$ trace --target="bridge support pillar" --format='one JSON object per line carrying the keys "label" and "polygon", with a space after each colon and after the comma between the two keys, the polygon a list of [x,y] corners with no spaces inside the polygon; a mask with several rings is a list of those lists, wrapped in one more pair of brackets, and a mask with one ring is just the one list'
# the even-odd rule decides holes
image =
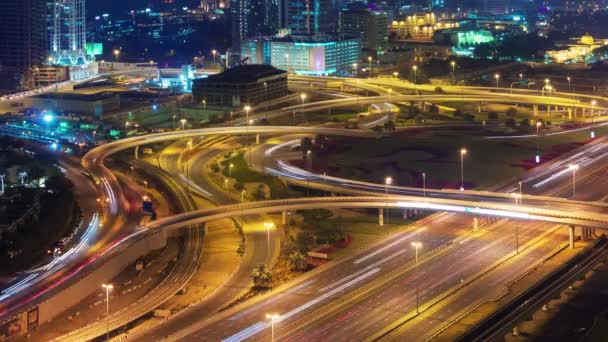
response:
{"label": "bridge support pillar", "polygon": [[258,134],[256,134],[256,145],[259,145],[260,143],[260,135]]}
{"label": "bridge support pillar", "polygon": [[582,227],[582,239],[585,240],[592,240],[594,236],[594,228],[586,227]]}
{"label": "bridge support pillar", "polygon": [[570,225],[568,229],[569,231],[569,245],[571,249],[575,248],[575,227],[574,225]]}
{"label": "bridge support pillar", "polygon": [[403,219],[406,220],[408,219],[408,209],[404,209],[403,212]]}
{"label": "bridge support pillar", "polygon": [[287,224],[287,212],[285,211],[283,211],[281,217],[281,221],[283,226],[286,226]]}
{"label": "bridge support pillar", "polygon": [[538,106],[539,105],[535,104],[533,106],[533,114],[534,116],[538,116],[539,108],[538,110]]}
{"label": "bridge support pillar", "polygon": [[137,160],[138,160],[139,145],[135,147],[134,150],[134,159]]}
{"label": "bridge support pillar", "polygon": [[572,108],[569,108],[567,109],[568,113],[568,119],[571,120],[573,119],[573,115]]}
{"label": "bridge support pillar", "polygon": [[480,103],[478,103],[477,108],[478,113],[481,113],[482,109],[482,104]]}
{"label": "bridge support pillar", "polygon": [[378,214],[379,226],[383,226],[384,224],[384,208],[379,208]]}
{"label": "bridge support pillar", "polygon": [[473,231],[477,231],[478,229],[479,224],[479,220],[477,216],[476,215],[473,219]]}

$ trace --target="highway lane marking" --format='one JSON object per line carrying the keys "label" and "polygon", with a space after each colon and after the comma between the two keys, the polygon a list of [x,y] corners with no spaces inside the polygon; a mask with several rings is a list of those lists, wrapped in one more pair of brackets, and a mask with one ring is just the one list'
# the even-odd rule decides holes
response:
{"label": "highway lane marking", "polygon": [[[307,309],[321,302],[339,292],[353,285],[366,279],[380,271],[380,268],[376,268],[338,287],[333,290],[322,295],[317,298],[306,303],[282,315],[275,321],[275,325],[294,316]],[[265,329],[271,326],[268,322],[257,322],[251,326],[225,339],[222,339],[222,342],[235,342],[242,341],[250,337],[251,337]]]}
{"label": "highway lane marking", "polygon": [[301,284],[286,291],[267,301],[258,304],[236,315],[232,316],[229,320],[236,320],[241,318],[256,310],[261,307],[272,303],[278,300],[285,295],[295,292],[317,281],[317,279],[312,279]]}
{"label": "highway lane marking", "polygon": [[391,248],[400,243],[404,242],[404,241],[413,237],[427,230],[427,227],[422,227],[413,232],[406,235],[406,236],[402,237],[395,241],[359,259],[353,262],[354,264],[358,264],[367,260]]}

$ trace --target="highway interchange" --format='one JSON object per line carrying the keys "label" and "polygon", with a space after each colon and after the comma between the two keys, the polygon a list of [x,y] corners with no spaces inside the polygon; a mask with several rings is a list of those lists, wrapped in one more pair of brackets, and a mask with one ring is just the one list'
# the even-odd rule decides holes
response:
{"label": "highway interchange", "polygon": [[[161,331],[156,334],[189,340],[224,340],[234,341],[268,335],[268,323],[262,318],[270,311],[281,313],[276,334],[282,339],[317,339],[332,331],[340,331],[337,340],[351,340],[355,337],[370,336],[415,311],[413,283],[423,290],[419,292],[420,307],[424,308],[447,291],[475,275],[479,270],[493,265],[513,251],[512,221],[489,221],[480,232],[471,233],[471,219],[467,216],[443,213],[430,216],[404,232],[391,236],[372,248],[339,263],[304,276],[293,284],[211,318],[203,320],[181,319],[176,331]],[[457,201],[484,201],[478,206],[494,210],[504,210],[508,217],[526,210],[528,214],[548,213],[560,223],[572,223],[603,227],[604,217],[602,204],[563,201],[534,195],[558,196],[567,194],[570,178],[566,175],[557,176],[569,163],[582,162],[588,167],[580,180],[581,191],[593,193],[594,188],[584,191],[585,182],[604,169],[605,142],[587,147],[576,154],[542,167],[527,176],[526,181],[534,182],[524,196],[524,204],[520,206],[503,203],[513,199],[498,192],[516,192],[516,183],[492,193],[429,191],[428,197],[419,207],[440,211],[448,211],[469,202]],[[104,159],[112,153],[149,143],[212,135],[303,134],[330,134],[373,137],[374,132],[313,127],[238,126],[234,127],[181,131],[138,137],[102,146],[87,155],[82,163],[102,186],[105,198],[109,198],[104,225],[120,227],[124,222],[111,220],[126,211],[120,185],[112,172],[103,165]],[[488,280],[472,284],[488,291],[514,277],[513,269],[521,270],[535,263],[567,238],[565,229],[558,230],[550,222],[522,223],[519,238],[523,249]],[[382,207],[386,205],[403,208],[405,203],[420,202],[420,189],[389,188],[392,195],[404,194],[418,198],[398,197],[378,200],[385,186],[354,184],[345,180],[312,175],[275,160],[280,175],[295,181],[304,177],[311,186],[326,186],[325,190],[351,194],[363,191],[376,197],[366,197],[352,203],[341,203],[336,207]],[[298,205],[266,208],[262,202],[220,207],[214,210],[187,214],[207,219],[326,206],[332,199],[309,199]],[[427,325],[437,317],[422,315],[401,328],[403,334],[422,337],[434,331]],[[476,291],[465,291],[450,301],[450,308],[442,314],[455,314],[474,304],[470,299],[482,300],[485,296],[473,295]],[[425,240],[425,251],[434,251],[419,263],[420,273],[412,265],[413,252],[405,247],[415,240]],[[283,112],[317,110],[352,103],[352,99],[324,101],[315,107],[313,103],[285,108]],[[164,221],[156,221],[147,226],[152,229],[167,229],[189,225],[193,222],[180,222],[184,216],[176,216]],[[364,98],[363,103],[422,100],[414,95],[394,95]],[[589,104],[567,99],[554,99],[561,106],[589,108]],[[425,102],[457,102],[456,97],[434,95],[424,97]],[[118,248],[146,230],[138,230],[135,234],[113,243],[111,248]],[[496,95],[476,95],[467,101],[498,101]],[[528,104],[546,104],[547,97],[531,96]],[[193,172],[189,178],[199,185],[203,176]],[[502,98],[499,102],[511,104],[514,100]],[[97,242],[105,246],[114,236],[109,240],[101,239]],[[596,193],[585,199],[600,198],[602,194]],[[424,207],[435,202],[445,207]],[[533,185],[551,182],[550,187]],[[478,213],[500,215],[495,211]],[[575,214],[567,210],[572,208],[579,210]],[[453,260],[463,260],[454,266]],[[448,208],[445,203],[451,203],[454,207]],[[167,166],[175,162],[167,161]]]}

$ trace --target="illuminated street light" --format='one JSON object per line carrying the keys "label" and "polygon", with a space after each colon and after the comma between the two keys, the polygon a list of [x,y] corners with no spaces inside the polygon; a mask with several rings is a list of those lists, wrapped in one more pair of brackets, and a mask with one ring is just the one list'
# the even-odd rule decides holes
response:
{"label": "illuminated street light", "polygon": [[202,100],[203,108],[205,111],[206,109],[206,99],[204,99]]}
{"label": "illuminated street light", "polygon": [[426,173],[423,172],[422,174],[423,180],[423,197],[426,197]]}
{"label": "illuminated street light", "polygon": [[542,122],[538,121],[537,122],[535,126],[536,126],[536,153],[535,160],[538,165],[540,162],[539,143],[539,130],[542,125]]}
{"label": "illuminated street light", "polygon": [[[418,249],[422,247],[422,243],[420,242],[412,242],[411,245],[415,250],[415,264],[416,278],[418,278]],[[418,315],[419,311],[419,283],[420,282],[416,281],[416,312]]]}
{"label": "illuminated street light", "polygon": [[147,181],[143,181],[144,186],[145,184],[146,190],[148,187],[148,182]]}
{"label": "illuminated street light", "polygon": [[266,314],[266,318],[270,320],[271,324],[271,342],[274,342],[274,326],[275,322],[281,317],[277,314]]}
{"label": "illuminated street light", "polygon": [[573,198],[575,196],[576,186],[576,172],[579,168],[579,165],[577,164],[571,164],[573,165],[569,165],[569,168],[572,172],[572,194]]}
{"label": "illuminated street light", "polygon": [[397,71],[393,72],[393,76],[396,78],[398,78],[399,74],[399,72],[395,72]]}
{"label": "illuminated street light", "polygon": [[518,75],[521,83],[522,80],[523,82],[523,73],[519,73],[519,75]]}
{"label": "illuminated street light", "polygon": [[109,293],[113,288],[113,284],[102,284],[102,288],[105,289],[106,295],[106,338],[108,342],[109,340]]}
{"label": "illuminated street light", "polygon": [[307,94],[306,93],[303,93],[301,94],[300,95],[301,100],[303,106],[307,97]]}
{"label": "illuminated street light", "polygon": [[244,196],[246,192],[247,191],[243,189],[241,192],[241,203],[245,202],[244,201]]}
{"label": "illuminated street light", "polygon": [[185,130],[185,125],[187,121],[185,118],[181,118],[183,119],[180,119],[180,122],[182,126],[182,130]]}
{"label": "illuminated street light", "polygon": [[452,82],[455,83],[455,69],[456,63],[455,61],[451,61],[450,64],[452,68]]}
{"label": "illuminated street light", "polygon": [[389,177],[385,177],[385,185],[386,203],[386,223],[388,224],[389,213],[388,202],[388,186],[392,184],[392,177],[388,176]]}
{"label": "illuminated street light", "polygon": [[461,168],[461,186],[460,190],[463,191],[464,189],[464,166],[463,168],[464,157],[468,152],[465,147],[460,149]]}
{"label": "illuminated street light", "polygon": [[372,57],[370,56],[368,56],[368,60],[369,64],[370,74],[372,71]]}
{"label": "illuminated street light", "polygon": [[232,178],[231,173],[232,175],[232,169],[234,168],[234,164],[232,163],[230,163],[229,166],[229,178]]}
{"label": "illuminated street light", "polygon": [[216,64],[216,60],[217,50],[213,49],[212,51],[213,59],[213,63]]}
{"label": "illuminated street light", "polygon": [[569,92],[572,93],[571,82],[572,79],[571,76],[567,76],[568,86]]}
{"label": "illuminated street light", "polygon": [[244,108],[244,109],[246,112],[246,121],[249,121],[249,113],[251,109],[251,106],[247,105]]}
{"label": "illuminated street light", "polygon": [[357,73],[358,63],[354,63],[352,64],[354,72],[354,77],[357,77]]}
{"label": "illuminated street light", "polygon": [[417,65],[414,65],[412,68],[412,69],[414,72],[414,86],[416,93],[416,95],[418,95],[417,84],[417,72],[418,68]]}
{"label": "illuminated street light", "polygon": [[595,106],[597,103],[597,101],[596,100],[592,100],[591,103],[591,113],[592,123],[593,125],[594,117],[594,110]]}
{"label": "illuminated street light", "polygon": [[496,81],[496,88],[500,87],[499,86],[500,74],[496,73],[495,75],[494,73],[494,77]]}
{"label": "illuminated street light", "polygon": [[115,57],[115,61],[119,61],[118,60],[120,54],[120,50],[116,49],[113,52],[113,53]]}

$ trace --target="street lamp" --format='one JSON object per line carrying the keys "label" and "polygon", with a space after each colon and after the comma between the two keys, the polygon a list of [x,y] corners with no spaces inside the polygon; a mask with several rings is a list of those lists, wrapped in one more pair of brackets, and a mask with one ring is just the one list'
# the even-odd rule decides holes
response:
{"label": "street lamp", "polygon": [[570,94],[572,91],[571,86],[571,82],[572,78],[570,76],[566,76],[568,77],[566,78],[568,82],[568,87]]}
{"label": "street lamp", "polygon": [[354,72],[354,77],[357,77],[357,71],[358,63],[354,63],[352,64]]}
{"label": "street lamp", "polygon": [[460,151],[461,169],[461,186],[460,190],[463,191],[464,189],[464,169],[463,165],[464,157],[468,152],[466,148],[461,148]]}
{"label": "street lamp", "polygon": [[143,181],[143,185],[144,183],[146,190],[148,187],[148,182],[147,181]]}
{"label": "street lamp", "polygon": [[119,61],[118,60],[120,54],[120,50],[116,49],[113,52],[113,53],[115,57],[115,61]]}
{"label": "street lamp", "polygon": [[393,76],[396,78],[398,78],[399,74],[399,72],[395,72],[397,71],[393,72]]}
{"label": "street lamp", "polygon": [[424,172],[422,173],[423,181],[423,196],[425,199],[426,195],[426,173]]}
{"label": "street lamp", "polygon": [[246,192],[247,191],[243,189],[241,192],[241,203],[245,202],[244,201],[244,196]]}
{"label": "street lamp", "polygon": [[251,106],[247,105],[244,108],[244,109],[246,112],[246,121],[249,121],[249,113],[251,109]]}
{"label": "street lamp", "polygon": [[519,76],[520,82],[523,81],[523,73],[519,73]]}
{"label": "street lamp", "polygon": [[370,56],[368,56],[368,60],[369,64],[370,74],[372,71],[372,57]]}
{"label": "street lamp", "polygon": [[540,163],[539,144],[539,130],[542,125],[543,124],[539,121],[537,121],[536,126],[536,163],[538,164]]}
{"label": "street lamp", "polygon": [[232,169],[234,168],[234,164],[232,163],[230,163],[229,166],[229,178],[232,178],[231,173],[232,175]]}
{"label": "street lamp", "polygon": [[[411,244],[413,248],[414,246],[415,252],[415,268],[416,278],[418,278],[418,249],[422,247],[422,243],[420,242],[412,242]],[[417,280],[416,283],[416,313],[419,314],[419,284]]]}
{"label": "street lamp", "polygon": [[455,61],[451,61],[450,64],[452,68],[452,82],[455,83],[455,69],[456,63]]}
{"label": "street lamp", "polygon": [[576,186],[576,172],[579,168],[579,165],[577,164],[571,164],[573,165],[569,165],[569,168],[572,172],[572,194],[573,198],[575,196]]}
{"label": "street lamp", "polygon": [[312,170],[312,152],[311,150],[307,150],[306,157],[307,166],[308,170]]}
{"label": "street lamp", "polygon": [[128,131],[128,128],[130,124],[129,120],[128,122],[127,120],[125,123],[125,135]]}
{"label": "street lamp", "polygon": [[206,112],[206,99],[204,99],[202,100],[203,108]]}
{"label": "street lamp", "polygon": [[500,75],[497,73],[493,75],[495,76],[494,77],[496,81],[496,88],[500,87],[499,86]]}
{"label": "street lamp", "polygon": [[414,72],[414,86],[416,94],[417,95],[418,95],[417,84],[417,69],[418,69],[417,65],[414,65],[412,68],[412,69]]}
{"label": "street lamp", "polygon": [[213,59],[213,63],[216,64],[216,60],[217,50],[213,49],[212,51]]}
{"label": "street lamp", "polygon": [[388,186],[392,184],[392,177],[389,176],[385,178],[385,185],[386,203],[386,223],[388,224],[389,209],[388,206]]}
{"label": "street lamp", "polygon": [[109,293],[113,288],[113,284],[102,284],[102,288],[105,289],[106,293],[106,336],[108,342],[109,340]]}
{"label": "street lamp", "polygon": [[175,119],[176,121],[176,115],[174,114],[172,118],[173,118],[173,129],[176,130],[176,124]]}
{"label": "street lamp", "polygon": [[275,322],[281,317],[277,314],[266,314],[266,318],[270,320],[271,324],[271,342],[274,342],[274,326]]}
{"label": "street lamp", "polygon": [[597,101],[596,100],[592,100],[591,103],[592,108],[591,109],[591,113],[592,123],[593,125],[594,117],[594,108],[597,103]]}
{"label": "street lamp", "polygon": [[180,122],[182,126],[182,130],[185,130],[185,125],[187,121],[185,118],[181,118],[183,119],[180,119]]}
{"label": "street lamp", "polygon": [[307,94],[306,93],[302,93],[300,96],[302,103],[303,106],[304,104],[304,103],[307,97]]}

